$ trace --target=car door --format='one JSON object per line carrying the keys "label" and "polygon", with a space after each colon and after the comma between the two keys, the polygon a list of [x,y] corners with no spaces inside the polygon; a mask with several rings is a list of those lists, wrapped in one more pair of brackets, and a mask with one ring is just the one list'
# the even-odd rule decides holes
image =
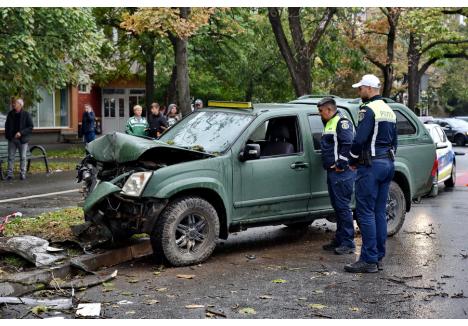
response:
{"label": "car door", "polygon": [[[262,220],[269,220],[299,217],[307,214],[307,204],[310,197],[310,162],[303,145],[302,133],[297,115],[266,117],[247,130],[248,136],[243,143],[256,143],[260,145],[262,154],[259,159],[249,160],[242,162],[233,154],[233,162],[234,172],[233,191],[234,221],[255,222]],[[281,128],[281,124],[286,124],[289,131],[289,139],[276,138],[268,136],[274,124],[276,128]],[[275,152],[268,149],[277,141],[291,144],[293,148],[290,152]],[[284,143],[277,146],[284,147]]]}
{"label": "car door", "polygon": [[448,139],[452,142],[454,142],[454,136],[456,132],[454,128],[447,122],[444,121],[440,123],[440,125],[443,129]]}
{"label": "car door", "polygon": [[448,178],[449,178],[452,170],[453,160],[452,144],[448,140],[442,128],[435,126],[434,130],[438,135],[439,143],[437,144],[439,148],[437,149],[438,165],[438,180],[439,182],[443,181]]}
{"label": "car door", "polygon": [[311,198],[308,205],[308,209],[312,212],[332,210],[331,203],[327,187],[326,172],[322,167],[321,148],[320,143],[324,127],[323,123],[319,114],[307,114],[307,120],[311,135],[309,138],[311,142],[309,146],[310,149],[309,154],[312,168],[311,169],[310,181],[311,185]]}

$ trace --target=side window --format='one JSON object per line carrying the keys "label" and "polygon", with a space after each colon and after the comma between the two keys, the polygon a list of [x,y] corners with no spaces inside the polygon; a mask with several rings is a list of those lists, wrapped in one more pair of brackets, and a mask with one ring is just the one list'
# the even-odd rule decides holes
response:
{"label": "side window", "polygon": [[260,145],[261,151],[261,157],[263,158],[275,156],[281,156],[294,154],[302,152],[302,141],[297,116],[288,116],[284,117],[279,117],[270,119],[262,123],[250,136],[247,143],[255,143]]}
{"label": "side window", "polygon": [[447,142],[447,138],[445,132],[440,128],[434,128],[436,129],[438,134],[439,134],[439,139],[440,137],[441,142]]}
{"label": "side window", "polygon": [[441,141],[439,131],[438,133],[438,128],[436,127],[431,129],[431,136],[433,140],[436,144]]}
{"label": "side window", "polygon": [[398,111],[394,111],[396,115],[397,121],[397,134],[400,135],[411,135],[416,134],[416,129],[412,122],[407,119],[402,113]]}
{"label": "side window", "polygon": [[312,136],[313,140],[314,149],[317,150],[321,150],[320,142],[321,140],[324,127],[320,115],[309,115],[308,118]]}

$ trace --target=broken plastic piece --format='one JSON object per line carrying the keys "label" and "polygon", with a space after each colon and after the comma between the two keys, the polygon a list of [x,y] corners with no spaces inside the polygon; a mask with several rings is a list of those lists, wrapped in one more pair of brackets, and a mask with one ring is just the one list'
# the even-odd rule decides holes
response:
{"label": "broken plastic piece", "polygon": [[37,299],[21,297],[0,297],[0,303],[15,304],[22,304],[34,306],[38,306],[39,305],[44,306],[51,310],[67,310],[73,308],[72,298],[63,299],[54,299],[50,300],[46,299]]}
{"label": "broken plastic piece", "polygon": [[86,317],[99,317],[100,315],[101,307],[101,303],[86,303],[82,304],[79,304],[77,308],[76,314],[77,316]]}
{"label": "broken plastic piece", "polygon": [[[50,265],[67,257],[63,254],[57,254],[56,251],[61,251],[60,249],[49,246],[49,242],[46,240],[41,238],[25,235],[27,236],[8,237],[0,238],[0,251],[10,252],[18,255],[33,263],[37,267]],[[54,252],[54,254],[47,253],[49,252],[47,251]]]}

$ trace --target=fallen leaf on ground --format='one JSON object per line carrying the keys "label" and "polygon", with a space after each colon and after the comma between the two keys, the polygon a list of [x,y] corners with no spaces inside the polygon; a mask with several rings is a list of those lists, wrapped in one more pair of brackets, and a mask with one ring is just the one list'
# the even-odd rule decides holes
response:
{"label": "fallen leaf on ground", "polygon": [[122,300],[118,302],[117,303],[117,304],[122,305],[134,304],[132,303],[134,302],[126,300]]}
{"label": "fallen leaf on ground", "polygon": [[159,301],[154,299],[149,299],[151,300],[146,300],[144,303],[148,305],[153,305],[159,303]]}
{"label": "fallen leaf on ground", "polygon": [[137,283],[140,281],[137,279],[132,279],[128,280],[128,283]]}
{"label": "fallen leaf on ground", "polygon": [[177,278],[188,279],[192,279],[196,276],[195,275],[189,274],[180,274],[176,275]]}
{"label": "fallen leaf on ground", "polygon": [[167,288],[159,288],[155,290],[158,292],[163,292],[167,291]]}
{"label": "fallen leaf on ground", "polygon": [[43,312],[47,312],[48,310],[49,309],[45,306],[43,305],[39,305],[34,307],[31,309],[31,311],[33,314],[38,315],[42,313]]}
{"label": "fallen leaf on ground", "polygon": [[305,301],[308,299],[305,297],[301,297],[299,298],[298,299],[298,300]]}
{"label": "fallen leaf on ground", "polygon": [[185,308],[190,309],[204,308],[205,307],[204,305],[192,304],[190,305],[186,305]]}
{"label": "fallen leaf on ground", "polygon": [[131,296],[134,294],[132,292],[124,291],[120,293],[122,295],[127,296]]}
{"label": "fallen leaf on ground", "polygon": [[360,310],[360,308],[356,307],[355,307],[348,308],[352,311],[355,312],[359,312]]}
{"label": "fallen leaf on ground", "polygon": [[283,283],[287,283],[287,280],[281,279],[276,279],[271,281],[273,282],[271,283],[275,283],[279,284]]}
{"label": "fallen leaf on ground", "polygon": [[261,299],[272,299],[272,296],[266,295],[262,295],[258,297]]}
{"label": "fallen leaf on ground", "polygon": [[319,309],[320,310],[325,308],[328,306],[321,304],[309,304],[309,308],[315,309]]}
{"label": "fallen leaf on ground", "polygon": [[244,307],[246,308],[240,308],[238,312],[242,314],[246,314],[251,315],[256,314],[256,313],[255,309],[248,307]]}
{"label": "fallen leaf on ground", "polygon": [[157,276],[161,274],[161,272],[160,271],[156,271],[152,273],[154,274],[153,275]]}
{"label": "fallen leaf on ground", "polygon": [[132,311],[128,311],[124,314],[128,315],[132,315],[136,313],[135,311],[131,310]]}
{"label": "fallen leaf on ground", "polygon": [[325,292],[322,290],[313,290],[312,292],[316,294],[321,294]]}

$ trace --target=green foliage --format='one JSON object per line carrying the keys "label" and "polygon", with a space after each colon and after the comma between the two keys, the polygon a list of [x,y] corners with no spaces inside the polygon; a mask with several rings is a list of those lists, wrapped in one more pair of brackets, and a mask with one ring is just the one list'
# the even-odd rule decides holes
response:
{"label": "green foliage", "polygon": [[105,42],[104,36],[97,28],[90,9],[82,8],[0,8],[0,15],[1,22],[0,37],[0,94],[13,96],[18,95],[25,96],[28,101],[39,100],[38,88],[42,87],[50,91],[65,87],[68,83],[76,84],[88,81],[90,75],[104,67],[98,56]]}
{"label": "green foliage", "polygon": [[67,208],[57,211],[45,213],[35,218],[17,218],[10,221],[6,226],[4,233],[5,236],[11,236],[30,235],[40,237],[50,241],[62,241],[74,239],[70,229],[71,226],[83,223],[83,210],[80,208]]}

